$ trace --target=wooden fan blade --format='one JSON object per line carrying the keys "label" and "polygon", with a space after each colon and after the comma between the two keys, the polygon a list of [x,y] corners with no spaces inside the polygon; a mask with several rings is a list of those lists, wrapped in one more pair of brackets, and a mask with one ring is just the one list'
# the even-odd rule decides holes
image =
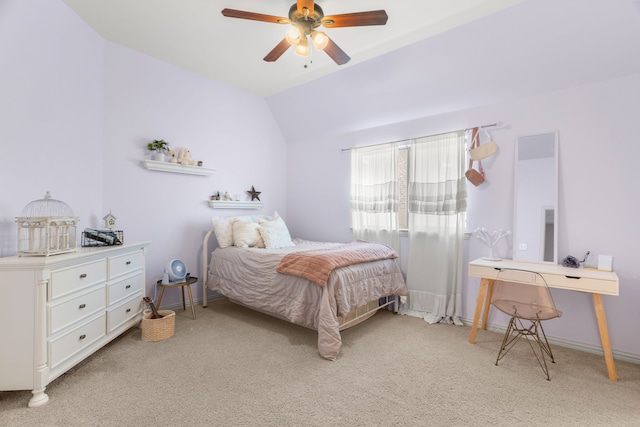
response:
{"label": "wooden fan blade", "polygon": [[384,10],[379,10],[375,11],[371,11],[325,16],[321,21],[322,25],[328,28],[348,27],[359,26],[385,25],[388,19],[388,16]]}
{"label": "wooden fan blade", "polygon": [[306,8],[308,9],[310,14],[312,14],[314,10],[314,0],[297,0],[297,10],[300,14],[304,14],[303,9]]}
{"label": "wooden fan blade", "polygon": [[277,60],[291,45],[285,37],[275,48],[266,55],[263,59],[268,62],[273,62]]}
{"label": "wooden fan blade", "polygon": [[254,20],[264,22],[283,24],[288,24],[291,22],[288,18],[256,13],[226,8],[222,10],[222,14],[226,17],[238,18],[243,19]]}
{"label": "wooden fan blade", "polygon": [[324,49],[324,50],[338,65],[342,65],[348,62],[351,58],[334,42],[329,37],[328,43]]}

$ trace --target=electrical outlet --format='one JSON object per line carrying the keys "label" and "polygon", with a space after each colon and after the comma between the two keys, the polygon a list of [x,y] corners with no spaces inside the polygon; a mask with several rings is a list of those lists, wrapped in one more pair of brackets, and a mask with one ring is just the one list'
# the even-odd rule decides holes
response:
{"label": "electrical outlet", "polygon": [[520,243],[518,247],[519,250],[527,250],[527,244],[525,243]]}

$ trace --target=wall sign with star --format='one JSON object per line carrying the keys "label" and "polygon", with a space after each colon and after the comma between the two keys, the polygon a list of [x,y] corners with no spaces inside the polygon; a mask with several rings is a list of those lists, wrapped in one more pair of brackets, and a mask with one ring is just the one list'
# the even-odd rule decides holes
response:
{"label": "wall sign with star", "polygon": [[247,192],[250,196],[251,194],[251,201],[256,200],[260,201],[259,194],[260,196],[261,192],[255,190],[254,186],[252,186],[251,190],[247,190]]}

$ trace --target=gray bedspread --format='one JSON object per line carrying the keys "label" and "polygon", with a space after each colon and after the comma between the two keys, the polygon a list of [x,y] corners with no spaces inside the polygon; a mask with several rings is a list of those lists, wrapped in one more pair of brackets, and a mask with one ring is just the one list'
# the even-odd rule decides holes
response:
{"label": "gray bedspread", "polygon": [[334,361],[342,345],[339,327],[338,316],[344,316],[354,308],[388,295],[403,296],[407,294],[407,289],[401,272],[395,260],[389,259],[352,265],[336,269],[330,274],[327,286],[323,287],[304,279],[275,272],[276,268],[283,256],[289,252],[322,248],[342,245],[338,243],[325,243],[294,239],[295,247],[279,249],[243,248],[234,247],[218,248],[212,252],[207,281],[208,288],[242,304],[258,310],[270,313],[296,324],[311,328],[318,331],[318,349],[321,356]]}

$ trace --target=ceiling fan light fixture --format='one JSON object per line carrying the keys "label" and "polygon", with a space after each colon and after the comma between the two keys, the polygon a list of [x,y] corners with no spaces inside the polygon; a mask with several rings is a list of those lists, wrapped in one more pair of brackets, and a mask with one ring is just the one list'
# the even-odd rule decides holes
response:
{"label": "ceiling fan light fixture", "polygon": [[291,45],[298,45],[300,44],[303,37],[302,38],[303,35],[299,29],[295,27],[293,27],[286,31],[286,36],[287,42],[288,40]]}
{"label": "ceiling fan light fixture", "polygon": [[226,17],[282,24],[291,24],[284,37],[262,60],[269,62],[274,62],[284,54],[293,45],[296,54],[307,57],[312,55],[311,42],[316,50],[322,50],[338,65],[346,64],[351,58],[329,37],[325,33],[315,30],[321,26],[328,28],[353,27],[386,25],[389,15],[383,10],[378,10],[348,13],[326,16],[320,6],[313,0],[296,0],[289,9],[288,18],[277,16],[226,8],[222,10],[222,15]]}
{"label": "ceiling fan light fixture", "polygon": [[295,52],[297,55],[302,56],[304,57],[309,56],[309,45],[306,36],[302,38],[301,38],[299,43],[296,47]]}
{"label": "ceiling fan light fixture", "polygon": [[327,45],[329,41],[329,40],[328,36],[324,33],[320,31],[315,31],[315,30],[311,32],[311,39],[314,45],[317,50],[324,50],[324,49]]}

